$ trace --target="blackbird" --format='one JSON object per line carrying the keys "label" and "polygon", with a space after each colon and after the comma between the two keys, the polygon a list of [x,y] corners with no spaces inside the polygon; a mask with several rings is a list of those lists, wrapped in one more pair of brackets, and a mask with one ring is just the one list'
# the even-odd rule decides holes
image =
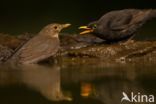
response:
{"label": "blackbird", "polygon": [[109,12],[102,16],[99,20],[89,23],[88,26],[80,26],[79,29],[83,29],[86,30],[82,32],[79,34],[94,33],[92,34],[106,41],[111,42],[117,42],[130,39],[130,38],[134,36],[137,31],[146,21],[151,19],[155,17],[156,17],[156,10],[149,9],[145,10],[135,9],[125,9],[123,10],[118,10]]}
{"label": "blackbird", "polygon": [[45,27],[39,32],[37,36],[35,36],[27,42],[12,56],[9,61],[11,60],[11,61],[23,64],[31,64],[36,63],[50,57],[55,55],[57,52],[60,46],[59,36],[58,38],[59,33],[62,29],[70,26],[70,24],[59,24],[53,23],[55,24],[50,24]]}

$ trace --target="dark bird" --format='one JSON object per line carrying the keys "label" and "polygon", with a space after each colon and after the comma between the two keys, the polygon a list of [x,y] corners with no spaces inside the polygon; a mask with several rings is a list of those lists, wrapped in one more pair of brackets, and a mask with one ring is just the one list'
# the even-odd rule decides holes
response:
{"label": "dark bird", "polygon": [[108,13],[107,13],[100,18],[99,20],[89,23],[88,26],[82,26],[78,28],[86,30],[82,32],[79,34],[94,33],[92,34],[106,41],[111,42],[116,42],[124,40],[127,40],[134,36],[137,31],[146,21],[151,19],[155,17],[156,17],[156,10],[148,9],[148,10],[130,9],[126,9],[122,10],[112,11]]}
{"label": "dark bird", "polygon": [[60,46],[59,36],[58,38],[59,33],[62,29],[70,26],[70,24],[49,24],[40,31],[37,36],[35,36],[26,43],[11,57],[9,61],[11,61],[23,64],[31,64],[36,63],[50,57],[55,55],[57,52]]}

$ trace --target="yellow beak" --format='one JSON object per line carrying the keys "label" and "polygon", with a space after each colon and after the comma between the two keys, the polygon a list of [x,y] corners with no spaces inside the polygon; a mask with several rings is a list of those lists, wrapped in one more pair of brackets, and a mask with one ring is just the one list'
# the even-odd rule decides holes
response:
{"label": "yellow beak", "polygon": [[61,25],[63,26],[61,27],[66,28],[72,25],[68,23],[66,24]]}
{"label": "yellow beak", "polygon": [[82,34],[80,35],[89,33],[93,32],[93,29],[88,27],[89,26],[80,26],[79,29],[84,29],[84,31],[79,33]]}

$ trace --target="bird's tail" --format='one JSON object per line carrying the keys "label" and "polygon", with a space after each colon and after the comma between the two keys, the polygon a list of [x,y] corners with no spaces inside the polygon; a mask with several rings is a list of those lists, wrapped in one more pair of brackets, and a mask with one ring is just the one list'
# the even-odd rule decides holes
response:
{"label": "bird's tail", "polygon": [[149,15],[149,19],[156,18],[156,9],[151,9]]}
{"label": "bird's tail", "polygon": [[148,21],[154,18],[156,18],[156,9],[146,9],[148,10],[143,10],[142,13],[141,11],[139,15],[138,13],[138,18],[135,20],[139,20],[136,22],[141,21],[143,22],[141,22],[142,24],[142,25]]}

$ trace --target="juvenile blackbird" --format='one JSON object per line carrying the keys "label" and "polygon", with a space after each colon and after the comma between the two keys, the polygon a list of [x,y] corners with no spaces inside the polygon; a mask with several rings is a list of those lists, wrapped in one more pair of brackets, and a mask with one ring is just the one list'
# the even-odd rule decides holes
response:
{"label": "juvenile blackbird", "polygon": [[40,31],[37,36],[35,36],[26,43],[13,55],[9,61],[11,61],[23,64],[31,64],[36,63],[44,59],[51,57],[51,56],[55,55],[59,48],[60,44],[59,37],[58,38],[59,33],[62,29],[67,27],[71,25],[69,24],[49,24]]}
{"label": "juvenile blackbird", "polygon": [[128,40],[130,38],[134,36],[134,35],[137,31],[146,21],[151,19],[155,17],[156,17],[156,10],[148,9],[148,10],[130,9],[126,9],[122,10],[112,11],[108,13],[107,13],[100,18],[99,20],[89,23],[88,26],[82,26],[78,28],[86,30],[82,32],[79,34],[94,33],[92,34],[98,37],[109,42],[116,42],[124,40]]}

